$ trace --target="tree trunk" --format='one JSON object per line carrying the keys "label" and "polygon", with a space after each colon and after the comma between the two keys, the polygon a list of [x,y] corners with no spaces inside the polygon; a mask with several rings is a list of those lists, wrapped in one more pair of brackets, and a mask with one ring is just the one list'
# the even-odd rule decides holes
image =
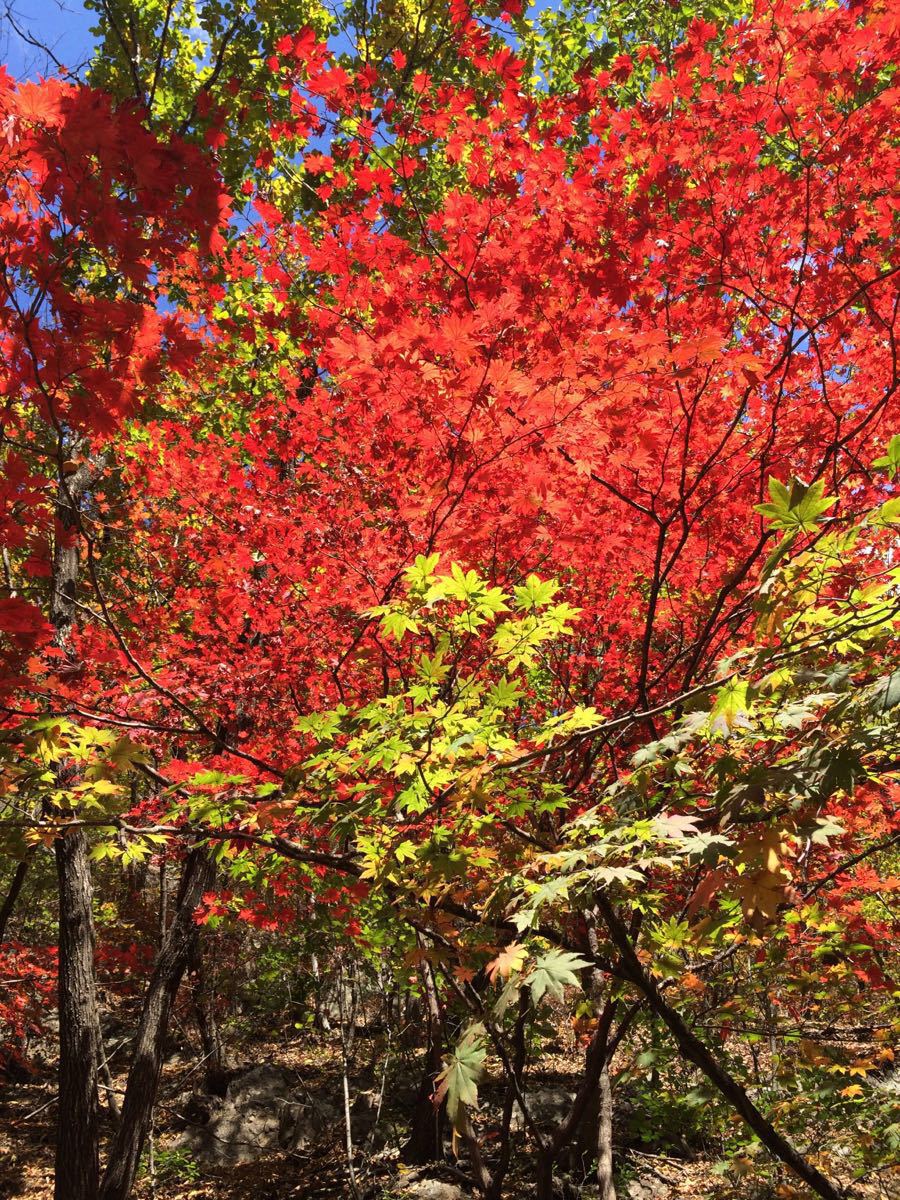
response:
{"label": "tree trunk", "polygon": [[616,1200],[613,1170],[613,1103],[612,1090],[608,1066],[608,1062],[604,1062],[598,1085],[599,1099],[599,1113],[597,1147],[597,1166],[598,1200]]}
{"label": "tree trunk", "polygon": [[0,945],[5,941],[6,928],[13,912],[26,876],[29,864],[31,858],[25,858],[17,864],[9,889],[0,909]]}
{"label": "tree trunk", "polygon": [[402,1149],[401,1157],[403,1162],[412,1165],[420,1165],[441,1160],[443,1156],[443,1139],[445,1122],[443,1105],[436,1109],[433,1101],[434,1081],[441,1068],[440,1051],[429,1032],[419,1085],[414,1104],[409,1137]]}
{"label": "tree trunk", "polygon": [[403,1147],[400,1158],[406,1163],[418,1165],[441,1160],[443,1156],[443,1147],[446,1117],[444,1104],[437,1106],[433,1102],[434,1082],[442,1067],[442,1019],[438,997],[429,966],[425,962],[422,969],[423,986],[427,1004],[427,1042],[422,1074],[415,1102],[409,1139]]}
{"label": "tree trunk", "polygon": [[592,1101],[596,1098],[601,1076],[607,1065],[607,1050],[611,1028],[618,1006],[617,1001],[608,1001],[599,1016],[597,1027],[585,1052],[584,1067],[579,1087],[568,1113],[553,1132],[544,1149],[538,1155],[537,1200],[549,1200],[553,1192],[553,1169],[562,1151],[572,1140],[589,1111]]}
{"label": "tree trunk", "polygon": [[165,941],[168,918],[168,892],[167,859],[162,854],[159,864],[159,893],[158,916],[158,940],[160,949]]}
{"label": "tree trunk", "polygon": [[325,999],[323,993],[324,983],[317,956],[315,952],[311,956],[311,966],[314,985],[314,1028],[327,1033],[331,1031],[331,1025],[327,1013]]}
{"label": "tree trunk", "polygon": [[143,1148],[150,1128],[162,1065],[163,1046],[172,1007],[198,935],[198,927],[194,921],[194,912],[203,895],[212,885],[215,875],[215,866],[205,848],[193,848],[186,861],[174,915],[148,987],[136,1038],[134,1054],[127,1082],[120,1124],[112,1142],[100,1192],[100,1200],[126,1200],[131,1191]]}
{"label": "tree trunk", "polygon": [[193,986],[192,1004],[204,1058],[206,1080],[214,1092],[218,1092],[226,1081],[228,1067],[215,1012],[214,991],[210,977],[206,940],[202,934],[198,934],[193,948],[190,964]]}
{"label": "tree trunk", "polygon": [[517,1087],[522,1092],[527,1050],[525,1035],[527,1020],[531,1008],[529,987],[522,987],[519,991],[518,1011],[512,1037],[511,1073],[514,1077],[507,1080],[501,1119],[499,1154],[491,1175],[490,1185],[485,1194],[485,1200],[501,1200],[504,1182],[510,1165],[512,1145],[511,1136],[511,1123],[516,1100]]}
{"label": "tree trunk", "polygon": [[96,1200],[99,1178],[99,1115],[96,1070],[99,1052],[98,1037],[99,1024],[94,971],[94,932],[92,916],[92,892],[87,843],[83,830],[77,828],[55,842],[59,900],[59,1097],[54,1200]]}
{"label": "tree trunk", "polygon": [[121,1110],[115,1090],[112,1075],[110,1070],[101,1028],[98,1043],[98,1075],[100,1084],[105,1093],[107,1107],[110,1119],[113,1125],[117,1125],[121,1115]]}
{"label": "tree trunk", "polygon": [[608,900],[601,893],[597,902],[613,943],[620,953],[622,969],[645,997],[650,1007],[668,1027],[682,1054],[701,1070],[739,1114],[773,1156],[781,1160],[823,1200],[843,1200],[839,1189],[804,1157],[792,1144],[779,1133],[756,1107],[740,1083],[729,1074],[708,1048],[688,1027],[677,1012],[664,1000],[653,979],[645,971],[637,956],[626,929]]}
{"label": "tree trunk", "polygon": [[491,1175],[484,1160],[477,1134],[473,1126],[468,1110],[463,1109],[461,1114],[462,1118],[458,1129],[459,1135],[465,1146],[469,1157],[476,1185],[479,1191],[486,1197],[490,1192],[492,1182]]}
{"label": "tree trunk", "polygon": [[[94,967],[95,940],[92,913],[92,884],[87,839],[83,829],[73,829],[55,842],[59,906],[59,1096],[55,1172],[55,1200],[96,1200],[99,1177],[99,1114],[97,1074],[100,1034]],[[79,527],[78,506],[97,468],[88,460],[67,479],[60,475],[55,512],[62,532],[57,536],[54,552],[50,617],[55,629],[54,642],[71,660],[70,633],[74,615],[79,575],[78,543],[75,534]],[[61,781],[65,781],[66,767],[57,768]]]}
{"label": "tree trunk", "polygon": [[536,1166],[536,1200],[553,1200],[553,1190],[554,1158],[550,1152],[546,1151],[538,1156]]}

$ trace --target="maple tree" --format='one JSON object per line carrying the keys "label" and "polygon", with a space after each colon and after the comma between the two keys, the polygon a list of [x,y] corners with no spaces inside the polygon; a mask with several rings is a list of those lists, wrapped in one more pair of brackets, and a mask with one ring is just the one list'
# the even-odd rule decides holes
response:
{"label": "maple tree", "polygon": [[[56,1195],[127,1197],[152,1118],[166,1024],[203,926],[287,924],[282,897],[297,890],[337,914],[327,936],[354,939],[386,925],[413,956],[430,1011],[424,1092],[444,1104],[482,1191],[494,1200],[505,1186],[512,1105],[522,1102],[526,1031],[547,998],[590,997],[584,1081],[569,1114],[549,1137],[535,1128],[540,1196],[550,1196],[556,1160],[592,1102],[609,1105],[612,1058],[627,1035],[654,1021],[770,1150],[821,1196],[838,1196],[828,1163],[806,1157],[750,1097],[741,1072],[690,1028],[694,1009],[725,1031],[768,988],[797,1013],[823,987],[838,1008],[861,980],[887,1009],[893,984],[884,950],[897,923],[869,903],[896,886],[896,683],[897,269],[893,262],[897,22],[880,3],[805,7],[791,1],[648,21],[583,56],[593,34],[562,15],[529,32],[514,5],[493,14],[521,33],[521,54],[462,4],[448,6],[435,45],[372,34],[379,53],[334,53],[321,13],[285,32],[210,11],[213,65],[189,54],[192,5],[147,10],[125,46],[108,5],[93,86],[3,81],[4,571],[0,617],[8,848],[19,879],[43,846],[54,850],[59,884],[62,1120]],[[89,865],[121,868],[164,854],[181,865],[180,892],[148,985],[121,1117],[100,1182],[96,1011]],[[470,1116],[488,1046],[501,1062],[506,1090],[500,1160],[489,1165]],[[722,1000],[713,981],[740,962],[758,983]],[[445,1044],[448,1005],[472,1018],[455,1050]],[[821,1093],[848,1107],[860,1097],[826,1056],[841,1087]],[[19,990],[5,1019],[18,1032],[29,993]],[[600,1156],[604,1200],[614,1195],[608,1146]],[[529,73],[543,59],[556,66],[545,89]]]}

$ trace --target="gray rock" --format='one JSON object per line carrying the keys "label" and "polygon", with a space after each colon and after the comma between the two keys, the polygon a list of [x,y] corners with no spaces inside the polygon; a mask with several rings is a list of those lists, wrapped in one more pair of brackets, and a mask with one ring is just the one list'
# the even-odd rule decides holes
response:
{"label": "gray rock", "polygon": [[424,1178],[415,1180],[395,1187],[396,1194],[404,1200],[469,1200],[469,1196],[457,1185],[435,1179]]}
{"label": "gray rock", "polygon": [[[538,1126],[552,1126],[560,1123],[567,1116],[576,1093],[560,1088],[550,1088],[537,1089],[526,1094],[525,1099],[530,1114]],[[510,1128],[514,1132],[520,1132],[526,1127],[522,1110],[517,1102],[513,1110]]]}
{"label": "gray rock", "polygon": [[651,1185],[644,1181],[634,1180],[629,1183],[627,1189],[628,1200],[658,1200],[661,1194],[658,1188]]}
{"label": "gray rock", "polygon": [[645,1175],[629,1182],[627,1186],[627,1200],[664,1200],[671,1195],[671,1189],[665,1182],[651,1176]]}
{"label": "gray rock", "polygon": [[211,1164],[224,1165],[255,1161],[273,1151],[299,1149],[309,1144],[325,1128],[340,1118],[338,1113],[301,1095],[295,1075],[285,1068],[263,1064],[232,1078],[223,1097],[210,1096],[196,1097],[193,1112],[200,1123],[190,1126],[179,1139],[179,1146],[201,1161]]}
{"label": "gray rock", "polygon": [[893,1067],[879,1075],[875,1076],[871,1078],[871,1083],[874,1088],[883,1093],[889,1096],[900,1096],[900,1067]]}

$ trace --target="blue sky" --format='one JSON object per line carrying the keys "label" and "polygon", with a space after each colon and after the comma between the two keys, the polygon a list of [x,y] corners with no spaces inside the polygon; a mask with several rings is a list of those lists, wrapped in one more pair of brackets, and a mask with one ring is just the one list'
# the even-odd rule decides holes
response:
{"label": "blue sky", "polygon": [[92,41],[89,29],[96,19],[96,14],[86,12],[79,0],[11,0],[12,19],[8,20],[4,10],[0,18],[0,60],[13,76],[33,78],[57,72],[54,62],[38,48],[28,43],[28,36],[48,47],[60,62],[70,70],[77,71],[89,57]]}
{"label": "blue sky", "polygon": [[[0,61],[14,77],[35,79],[40,76],[55,74],[58,68],[53,59],[76,74],[89,59],[93,41],[90,30],[97,18],[95,13],[86,11],[80,0],[0,0]],[[530,17],[554,5],[554,0],[533,0],[529,7]],[[341,50],[341,39],[337,36],[331,44]],[[11,20],[4,14],[9,3]],[[43,45],[49,48],[50,56],[42,50]]]}

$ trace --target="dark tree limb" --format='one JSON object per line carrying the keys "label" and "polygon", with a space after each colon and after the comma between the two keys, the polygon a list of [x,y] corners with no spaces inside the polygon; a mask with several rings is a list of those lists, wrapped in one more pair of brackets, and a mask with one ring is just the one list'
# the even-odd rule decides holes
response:
{"label": "dark tree limb", "polygon": [[0,909],[0,944],[4,943],[7,924],[14,910],[26,876],[30,860],[30,856],[18,862],[5,898]]}
{"label": "dark tree limb", "polygon": [[77,828],[55,842],[59,900],[59,1114],[55,1166],[55,1200],[95,1200],[99,1181],[99,1111],[97,1077],[99,1020],[94,970],[94,931],[92,913],[92,888],[87,841],[84,831]]}
{"label": "dark tree limb", "polygon": [[757,1136],[769,1152],[787,1166],[823,1200],[842,1200],[842,1192],[778,1132],[754,1104],[741,1084],[725,1069],[708,1048],[688,1027],[678,1012],[665,1001],[657,985],[641,964],[627,931],[607,897],[602,892],[597,894],[597,907],[610,936],[620,955],[620,964],[636,988],[642,993],[650,1008],[668,1028],[682,1055],[700,1069]]}
{"label": "dark tree limb", "polygon": [[199,929],[194,920],[194,912],[204,893],[213,885],[216,867],[206,847],[195,846],[186,860],[173,919],[169,928],[146,993],[122,1107],[121,1122],[112,1141],[99,1195],[101,1200],[126,1200],[130,1194],[143,1148],[150,1129],[162,1065],[163,1047],[172,1007],[195,944]]}
{"label": "dark tree limb", "polygon": [[511,1120],[517,1096],[522,1090],[522,1078],[525,1066],[527,1049],[525,1035],[527,1020],[531,1010],[530,993],[528,987],[520,987],[516,1019],[511,1040],[512,1047],[511,1064],[514,1077],[507,1080],[501,1117],[499,1157],[491,1173],[491,1182],[485,1194],[485,1200],[501,1200],[503,1185],[510,1165],[512,1144],[511,1137]]}
{"label": "dark tree limb", "polygon": [[613,1100],[608,1059],[604,1063],[598,1083],[599,1099],[599,1117],[597,1135],[597,1168],[598,1200],[617,1200],[613,1172]]}
{"label": "dark tree limb", "polygon": [[419,1085],[414,1107],[409,1136],[401,1151],[402,1160],[408,1164],[419,1165],[442,1160],[447,1108],[443,1103],[435,1105],[433,1098],[436,1077],[442,1069],[443,1013],[430,963],[423,962],[420,973],[426,1005],[426,1046]]}
{"label": "dark tree limb", "polygon": [[[82,827],[65,830],[54,844],[58,891],[59,922],[58,971],[59,1048],[59,1098],[54,1191],[55,1200],[96,1200],[99,1177],[99,1103],[97,1073],[100,1050],[100,1026],[94,962],[95,940],[92,907],[92,882],[87,835]],[[63,463],[64,437],[59,430],[59,475],[55,511],[60,530],[54,545],[50,618],[55,630],[53,641],[71,661],[74,657],[70,641],[79,581],[79,560],[76,533],[80,525],[79,506],[97,470],[97,463],[89,458],[67,477]],[[62,787],[67,783],[68,767],[60,763],[56,772]]]}

